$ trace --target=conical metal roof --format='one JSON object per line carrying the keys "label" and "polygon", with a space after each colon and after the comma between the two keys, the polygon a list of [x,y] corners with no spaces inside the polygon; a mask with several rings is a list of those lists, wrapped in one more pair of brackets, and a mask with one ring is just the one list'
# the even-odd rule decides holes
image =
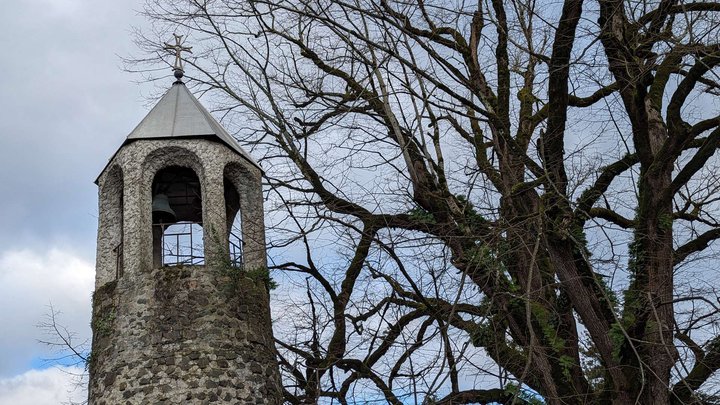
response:
{"label": "conical metal roof", "polygon": [[172,86],[151,110],[147,115],[128,136],[124,144],[141,139],[160,139],[206,137],[215,138],[230,147],[251,163],[260,168],[260,166],[212,116],[190,92],[181,81],[177,81]]}

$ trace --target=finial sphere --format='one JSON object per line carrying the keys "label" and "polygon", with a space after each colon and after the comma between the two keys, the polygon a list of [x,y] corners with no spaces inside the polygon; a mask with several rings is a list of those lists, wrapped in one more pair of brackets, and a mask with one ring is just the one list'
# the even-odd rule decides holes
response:
{"label": "finial sphere", "polygon": [[179,69],[174,69],[174,77],[178,80],[182,79],[183,75],[183,70]]}

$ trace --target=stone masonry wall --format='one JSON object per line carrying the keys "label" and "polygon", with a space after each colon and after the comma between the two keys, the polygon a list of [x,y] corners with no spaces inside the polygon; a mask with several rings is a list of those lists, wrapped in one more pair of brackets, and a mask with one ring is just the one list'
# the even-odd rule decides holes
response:
{"label": "stone masonry wall", "polygon": [[202,404],[218,402],[232,404],[280,404],[281,392],[271,332],[267,291],[263,281],[231,273],[236,270],[198,266],[186,267],[166,267],[138,274],[132,283],[109,283],[96,291],[94,298],[93,329],[94,336],[91,365],[90,404],[101,405],[132,404]]}

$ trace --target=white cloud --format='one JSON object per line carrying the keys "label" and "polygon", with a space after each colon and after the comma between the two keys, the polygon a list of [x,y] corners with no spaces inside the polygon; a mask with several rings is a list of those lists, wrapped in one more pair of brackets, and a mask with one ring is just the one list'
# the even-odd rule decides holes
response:
{"label": "white cloud", "polygon": [[51,368],[43,370],[30,370],[22,374],[13,377],[0,379],[0,405],[56,405],[72,403],[81,403],[86,400],[87,392],[84,384],[78,384],[84,369],[73,367]]}
{"label": "white cloud", "polygon": [[42,338],[42,331],[36,326],[48,312],[48,304],[52,302],[55,310],[62,311],[58,322],[77,334],[77,342],[90,338],[91,295],[94,281],[94,265],[87,260],[73,253],[50,247],[47,251],[39,252],[27,249],[0,252],[0,323],[4,329],[0,336],[0,351],[3,355],[0,364],[0,377],[16,374],[29,368],[31,363],[37,359],[52,356],[37,340]]}

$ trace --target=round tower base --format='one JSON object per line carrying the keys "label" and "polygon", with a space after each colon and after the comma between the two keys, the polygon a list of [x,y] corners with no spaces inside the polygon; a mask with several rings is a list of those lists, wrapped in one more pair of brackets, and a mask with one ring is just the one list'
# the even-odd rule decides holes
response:
{"label": "round tower base", "polygon": [[238,404],[281,404],[282,393],[271,329],[266,280],[260,271],[245,271],[227,266],[175,266],[156,269],[108,283],[97,289],[93,297],[93,348],[90,365],[89,405],[142,404],[199,404],[219,402]]}

